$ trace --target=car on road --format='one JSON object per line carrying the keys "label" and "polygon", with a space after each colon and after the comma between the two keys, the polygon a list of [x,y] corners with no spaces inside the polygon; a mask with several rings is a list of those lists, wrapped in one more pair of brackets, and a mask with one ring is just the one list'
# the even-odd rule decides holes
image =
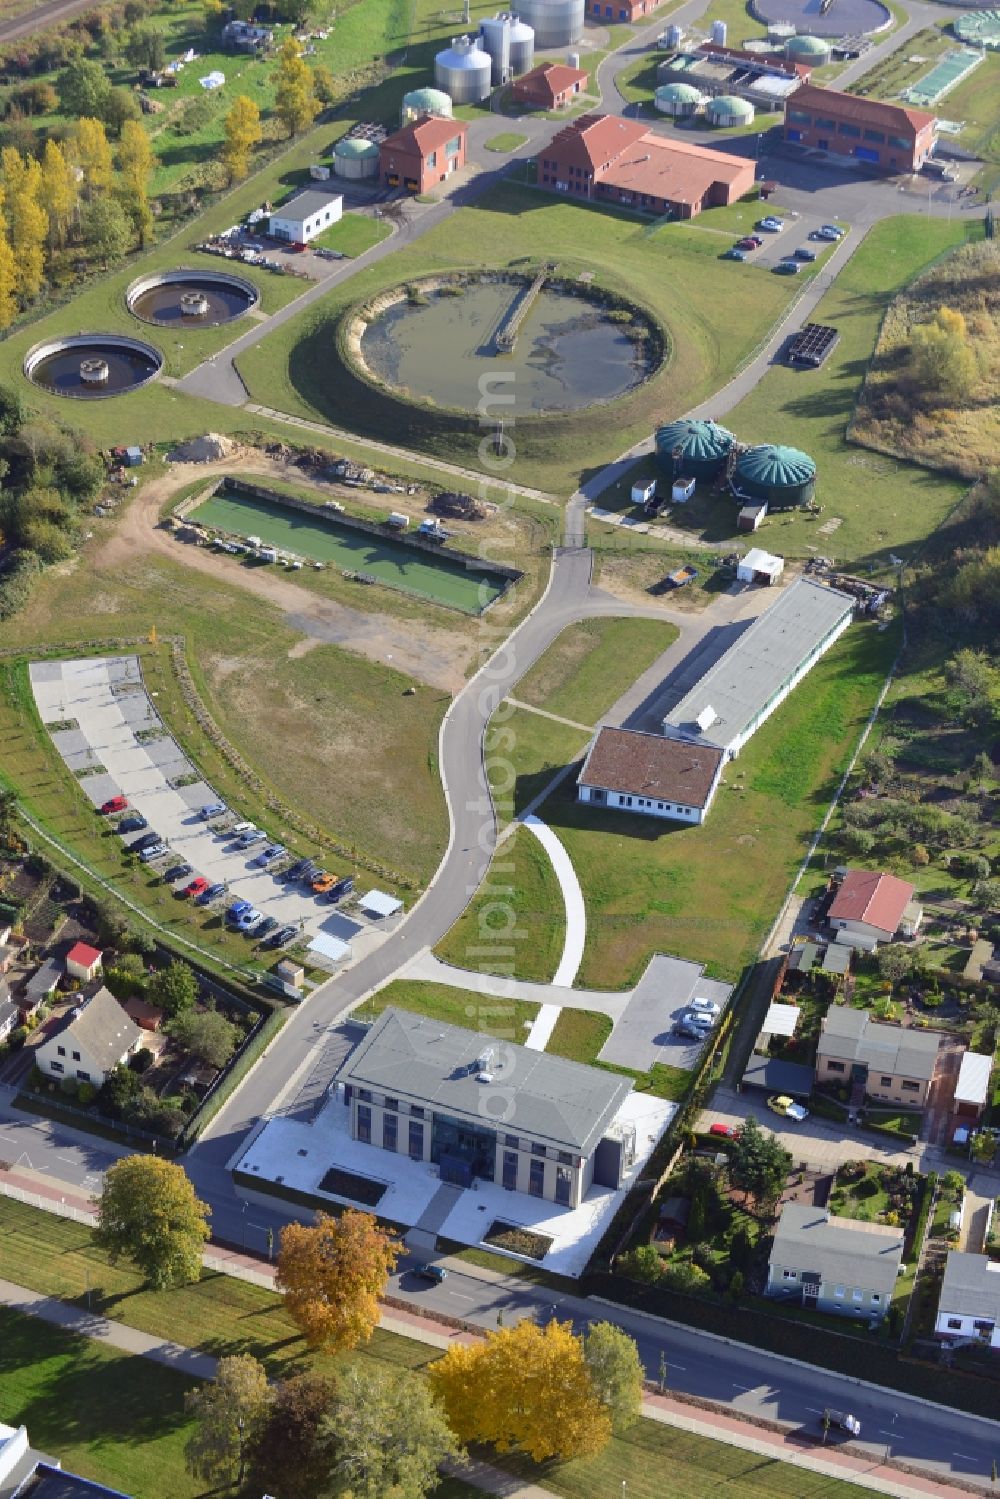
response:
{"label": "car on road", "polygon": [[203,805],[199,810],[198,816],[204,821],[208,821],[213,818],[221,816],[225,814],[227,810],[224,804],[217,802]]}
{"label": "car on road", "polygon": [[789,1095],[775,1095],[768,1098],[767,1103],[768,1109],[797,1123],[803,1122],[809,1115],[809,1110],[804,1106],[795,1102]]}
{"label": "car on road", "polygon": [[701,997],[695,997],[690,1002],[690,1009],[713,1019],[717,1018],[721,1012],[721,1007],[717,1002]]}
{"label": "car on road", "polygon": [[127,845],[127,852],[134,853],[140,853],[147,848],[162,842],[160,835],[152,831],[149,831]]}
{"label": "car on road", "polygon": [[815,262],[817,259],[817,252],[806,246],[799,246],[794,253],[796,259],[806,262]]}
{"label": "car on road", "polygon": [[772,267],[772,272],[785,275],[796,275],[800,273],[803,265],[800,261],[792,259],[783,259]]}
{"label": "car on road", "polygon": [[183,896],[193,898],[203,894],[209,888],[210,884],[209,880],[202,876],[197,876],[186,885],[181,892]]}
{"label": "car on road", "polygon": [[250,860],[251,867],[263,868],[283,855],[286,851],[284,846],[279,844],[269,844],[260,853]]}
{"label": "car on road", "polygon": [[279,923],[277,919],[273,917],[265,917],[256,930],[256,935],[259,939],[270,934],[279,927]]}
{"label": "car on road", "polygon": [[225,885],[220,883],[213,883],[196,898],[196,903],[201,906],[206,906],[216,900],[225,893]]}
{"label": "car on road", "polygon": [[766,216],[755,224],[755,228],[770,233],[776,233],[783,229],[784,225],[784,221],[776,216]]}
{"label": "car on road", "polygon": [[117,795],[105,801],[98,809],[103,816],[125,811],[128,806],[128,799],[123,795]]}
{"label": "car on road", "polygon": [[735,246],[722,253],[722,258],[739,261],[746,261],[748,258],[748,251]]}
{"label": "car on road", "polygon": [[320,871],[311,881],[311,886],[314,893],[319,894],[326,894],[330,892],[337,882],[337,877],[333,874],[324,871]]}
{"label": "car on road", "polygon": [[144,863],[150,863],[168,855],[170,851],[166,844],[158,842],[148,846],[140,851],[139,856],[140,860]]}
{"label": "car on road", "polygon": [[426,1263],[419,1263],[410,1267],[407,1273],[415,1278],[425,1279],[440,1284],[447,1278],[447,1269],[443,1266]]}
{"label": "car on road", "polygon": [[335,904],[353,892],[355,885],[354,877],[344,876],[336,881],[327,894],[326,900],[331,904]]}
{"label": "car on road", "polygon": [[820,1423],[825,1430],[834,1429],[844,1432],[852,1436],[859,1436],[861,1431],[861,1424],[858,1418],[852,1413],[826,1407],[820,1418]]}
{"label": "car on road", "polygon": [[298,927],[287,924],[268,936],[264,945],[270,948],[282,947],[291,941],[298,934]]}
{"label": "car on road", "polygon": [[712,1136],[729,1139],[738,1139],[742,1131],[740,1127],[720,1122],[715,1122],[710,1127],[708,1133]]}
{"label": "car on road", "polygon": [[162,876],[164,883],[175,883],[180,880],[189,878],[193,873],[193,869],[191,865],[186,863],[182,863],[169,867]]}
{"label": "car on road", "polygon": [[148,822],[141,814],[133,813],[127,817],[122,819],[117,826],[117,832],[122,835],[140,831],[148,827]]}

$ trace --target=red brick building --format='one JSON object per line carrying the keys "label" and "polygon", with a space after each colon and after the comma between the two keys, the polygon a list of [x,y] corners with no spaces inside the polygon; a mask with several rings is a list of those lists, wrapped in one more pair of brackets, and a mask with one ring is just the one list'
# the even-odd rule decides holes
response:
{"label": "red brick building", "polygon": [[587,83],[588,74],[583,70],[563,64],[542,63],[514,81],[511,87],[511,94],[513,101],[535,108],[548,110],[565,107],[578,97]]}
{"label": "red brick building", "polygon": [[401,187],[410,192],[423,193],[438,185],[465,165],[468,127],[463,121],[430,116],[422,116],[385,139],[380,145],[380,178],[387,187]]}
{"label": "red brick building", "polygon": [[901,105],[865,99],[807,83],[797,90],[786,106],[784,134],[787,141],[834,154],[849,157],[887,173],[907,173],[917,171],[933,149],[936,137],[937,118],[928,112]]}
{"label": "red brick building", "polygon": [[754,161],[649,133],[643,125],[617,116],[587,114],[561,129],[540,154],[537,163],[539,186],[594,201],[614,203],[646,213],[691,218],[706,208],[732,204],[754,187],[755,167]]}
{"label": "red brick building", "polygon": [[587,12],[595,20],[634,24],[653,13],[661,0],[615,0],[615,3],[607,3],[607,0],[587,0]]}

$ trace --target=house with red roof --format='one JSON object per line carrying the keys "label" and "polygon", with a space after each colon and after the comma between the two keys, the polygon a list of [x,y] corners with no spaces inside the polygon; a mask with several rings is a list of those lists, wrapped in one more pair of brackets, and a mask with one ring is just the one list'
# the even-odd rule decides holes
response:
{"label": "house with red roof", "polygon": [[540,64],[518,78],[511,84],[511,97],[513,101],[533,109],[551,110],[565,107],[574,102],[585,89],[588,77],[586,70],[568,65],[548,62]]}
{"label": "house with red roof", "polygon": [[102,952],[86,943],[78,940],[68,951],[65,961],[67,974],[83,982],[91,981],[101,971],[102,961]]}
{"label": "house with red roof", "polygon": [[753,189],[755,178],[755,161],[653,133],[639,122],[612,115],[586,114],[562,128],[541,151],[537,163],[538,186],[575,197],[614,204],[657,216],[693,217],[705,208],[729,205]]}
{"label": "house with red roof", "polygon": [[399,130],[388,136],[380,144],[380,178],[386,186],[416,193],[423,193],[445,181],[466,164],[468,125],[462,121],[427,115],[422,115]]}
{"label": "house with red roof", "polygon": [[891,942],[896,936],[911,937],[915,935],[922,919],[922,909],[914,898],[915,890],[912,884],[884,872],[855,869],[846,872],[829,907],[828,921],[837,934],[837,941],[871,950],[879,943]]}
{"label": "house with red roof", "polygon": [[835,155],[851,157],[858,162],[887,173],[911,173],[918,170],[934,149],[938,122],[933,114],[901,104],[872,100],[807,83],[795,92],[786,105],[784,135],[786,141]]}

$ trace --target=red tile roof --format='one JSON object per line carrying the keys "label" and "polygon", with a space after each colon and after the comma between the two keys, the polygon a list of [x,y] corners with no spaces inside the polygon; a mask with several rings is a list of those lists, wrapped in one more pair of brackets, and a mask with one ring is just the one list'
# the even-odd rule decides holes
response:
{"label": "red tile roof", "polygon": [[898,131],[905,120],[915,136],[935,121],[936,115],[901,105],[867,99],[811,84],[803,84],[791,98],[788,106],[797,110],[827,111],[834,118]]}
{"label": "red tile roof", "polygon": [[712,789],[722,758],[722,752],[712,747],[693,745],[659,735],[603,726],[598,733],[579,777],[579,784],[697,807],[704,806]]}
{"label": "red tile roof", "polygon": [[514,96],[525,95],[543,99],[550,104],[554,104],[558,96],[570,90],[577,84],[584,85],[588,76],[586,71],[565,64],[541,63],[516,80],[513,86]]}
{"label": "red tile roof", "polygon": [[462,121],[434,116],[423,116],[385,138],[381,144],[383,148],[393,149],[403,153],[413,153],[425,157],[431,152],[444,146],[458,135],[466,136],[469,126]]}
{"label": "red tile roof", "polygon": [[667,139],[651,133],[643,137],[636,147],[625,152],[601,175],[600,180],[618,188],[674,202],[700,203],[714,182],[731,183],[746,176],[746,191],[753,185],[754,164],[751,159],[730,155],[684,142]]}
{"label": "red tile roof", "polygon": [[66,959],[67,963],[73,962],[82,967],[89,969],[97,961],[101,959],[102,951],[78,940],[69,951]]}
{"label": "red tile roof", "polygon": [[611,115],[586,114],[561,129],[550,141],[550,147],[559,151],[562,159],[576,165],[586,165],[593,171],[617,159],[623,152],[643,139],[646,134],[646,126]]}
{"label": "red tile roof", "polygon": [[914,895],[914,886],[892,875],[869,870],[851,870],[845,876],[829,910],[829,919],[865,923],[893,935],[898,930],[906,907]]}

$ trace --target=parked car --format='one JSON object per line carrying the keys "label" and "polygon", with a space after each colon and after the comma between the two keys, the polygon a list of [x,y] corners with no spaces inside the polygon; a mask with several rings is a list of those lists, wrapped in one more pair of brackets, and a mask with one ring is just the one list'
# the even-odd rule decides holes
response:
{"label": "parked car", "polygon": [[285,853],[284,845],[272,844],[267,846],[250,861],[251,866],[262,868],[271,863]]}
{"label": "parked car", "polygon": [[133,832],[137,832],[148,827],[148,822],[141,814],[133,813],[127,817],[122,819],[117,828],[118,834],[125,835]]}
{"label": "parked car", "polygon": [[274,931],[279,927],[279,923],[277,919],[273,917],[265,917],[256,930],[256,934],[258,938],[264,937]]}
{"label": "parked car", "polygon": [[767,1103],[768,1109],[795,1122],[802,1122],[809,1116],[809,1110],[804,1106],[795,1102],[789,1095],[775,1095],[768,1098]]}
{"label": "parked car", "polygon": [[224,815],[227,809],[223,803],[216,802],[202,806],[199,810],[199,816],[203,821],[207,821],[213,818]]}
{"label": "parked car", "polygon": [[180,863],[167,869],[163,876],[164,883],[175,883],[180,880],[189,878],[193,873],[193,869],[191,865],[186,863]]}
{"label": "parked car", "polygon": [[327,899],[329,903],[334,904],[343,899],[353,891],[355,887],[354,877],[346,876],[338,880],[328,892]]}
{"label": "parked car", "polygon": [[687,1023],[699,1027],[707,1033],[713,1026],[715,1022],[715,1017],[693,1008],[689,1008],[682,1012],[679,1018],[680,1022]]}
{"label": "parked car", "polygon": [[266,834],[262,831],[253,829],[242,834],[237,840],[240,847],[245,849],[266,838]]}
{"label": "parked car", "polygon": [[794,252],[796,259],[806,262],[815,262],[817,259],[817,252],[806,246],[800,246]]}
{"label": "parked car", "polygon": [[847,1433],[852,1436],[860,1436],[861,1424],[857,1417],[849,1412],[845,1412],[831,1408],[826,1408],[820,1419],[820,1424],[826,1429],[836,1429]]}
{"label": "parked car", "polygon": [[193,898],[201,895],[209,888],[210,884],[209,880],[202,876],[197,876],[186,885],[181,892],[182,896]]}
{"label": "parked car", "polygon": [[225,918],[227,922],[235,924],[243,914],[253,909],[251,902],[241,899],[232,903],[227,910]]}
{"label": "parked car", "polygon": [[297,935],[298,928],[287,924],[268,936],[264,946],[271,948],[277,948],[285,945]]}
{"label": "parked car", "polygon": [[766,216],[756,223],[755,228],[770,233],[779,232],[784,226],[784,221],[772,215],[773,216]]}
{"label": "parked car", "polygon": [[802,268],[801,262],[793,259],[784,259],[771,268],[774,273],[788,275],[795,275],[799,274]]}
{"label": "parked car", "polygon": [[825,224],[820,227],[818,232],[822,237],[838,240],[844,236],[845,231],[841,228],[834,224]]}
{"label": "parked car", "polygon": [[123,795],[117,795],[105,801],[101,806],[99,810],[102,815],[108,815],[124,811],[128,808],[128,799]]}
{"label": "parked car", "polygon": [[127,845],[127,851],[131,853],[139,853],[155,844],[159,844],[163,841],[157,833],[151,831],[144,834]]}
{"label": "parked car", "polygon": [[241,913],[236,919],[234,924],[237,930],[246,934],[252,932],[263,919],[263,914],[252,907],[250,909]]}
{"label": "parked car", "polygon": [[762,246],[763,240],[757,236],[746,236],[737,241],[735,248],[748,251],[752,251]]}
{"label": "parked car", "polygon": [[322,872],[322,866],[310,859],[306,863],[300,874],[299,878],[302,883],[309,884]]}
{"label": "parked car", "polygon": [[307,858],[302,858],[297,861],[284,872],[284,878],[290,881],[297,880],[303,877],[307,868],[313,867],[313,861]]}
{"label": "parked car", "polygon": [[717,1002],[704,998],[696,997],[691,1000],[689,1008],[702,1014],[708,1017],[717,1018],[721,1012],[721,1007]]}
{"label": "parked car", "polygon": [[737,1126],[730,1125],[722,1122],[716,1122],[711,1125],[708,1131],[709,1135],[729,1139],[737,1139],[741,1133],[741,1129]]}
{"label": "parked car", "polygon": [[327,894],[334,886],[337,882],[337,877],[333,874],[322,871],[314,877],[311,883],[312,890],[317,894]]}
{"label": "parked car", "polygon": [[165,844],[158,842],[144,848],[139,855],[140,860],[144,863],[150,863],[168,855],[170,851]]}
{"label": "parked car", "polygon": [[748,258],[748,251],[735,246],[722,253],[722,258],[739,261],[746,261]]}
{"label": "parked car", "polygon": [[213,883],[196,898],[196,903],[200,906],[207,906],[217,899],[225,893],[225,885],[221,883]]}
{"label": "parked car", "polygon": [[447,1270],[443,1266],[425,1263],[419,1263],[410,1267],[408,1273],[415,1278],[425,1279],[439,1284],[443,1282],[447,1276]]}
{"label": "parked car", "polygon": [[697,1041],[704,1041],[709,1034],[709,1029],[705,1027],[686,1020],[678,1020],[673,1027],[674,1033],[681,1037]]}

